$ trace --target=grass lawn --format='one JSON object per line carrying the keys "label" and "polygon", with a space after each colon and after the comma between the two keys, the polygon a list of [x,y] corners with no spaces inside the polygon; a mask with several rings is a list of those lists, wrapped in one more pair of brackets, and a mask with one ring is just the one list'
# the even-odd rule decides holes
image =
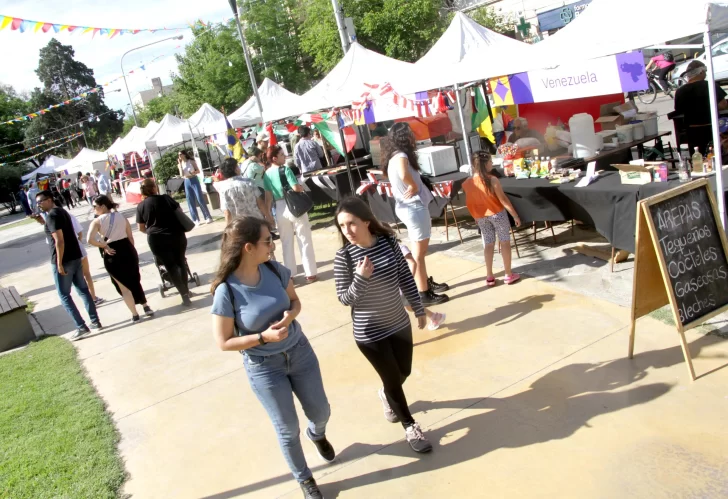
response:
{"label": "grass lawn", "polygon": [[117,447],[119,437],[101,399],[85,375],[72,345],[62,338],[51,337],[30,344],[26,349],[0,357],[0,468],[0,498],[116,498],[125,479],[125,471]]}

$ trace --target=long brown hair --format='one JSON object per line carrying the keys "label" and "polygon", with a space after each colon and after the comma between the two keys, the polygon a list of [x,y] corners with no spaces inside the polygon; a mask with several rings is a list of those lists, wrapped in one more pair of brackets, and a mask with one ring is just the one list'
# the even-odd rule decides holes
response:
{"label": "long brown hair", "polygon": [[247,243],[255,244],[259,242],[261,237],[262,228],[266,227],[271,230],[271,226],[267,221],[253,217],[244,216],[233,219],[227,226],[223,232],[220,255],[220,263],[213,280],[211,284],[211,293],[214,294],[216,288],[226,280],[240,265],[242,261],[242,253],[244,248]]}
{"label": "long brown hair", "polygon": [[481,150],[472,154],[471,159],[471,164],[472,172],[480,177],[484,182],[487,194],[492,194],[492,178],[486,167],[488,163],[491,159],[491,155],[487,151]]}
{"label": "long brown hair", "polygon": [[394,236],[394,231],[390,228],[382,224],[375,216],[367,204],[359,198],[354,196],[348,196],[340,201],[335,212],[335,224],[340,235],[342,244],[342,248],[350,244],[345,235],[344,235],[338,222],[338,215],[341,213],[348,213],[360,219],[365,222],[369,222],[369,231],[372,235],[387,236]]}
{"label": "long brown hair", "polygon": [[388,177],[388,164],[390,159],[397,153],[401,152],[406,155],[410,164],[414,170],[420,171],[416,149],[412,142],[413,133],[408,123],[402,122],[397,122],[390,129],[386,138],[382,139],[381,143],[381,168]]}

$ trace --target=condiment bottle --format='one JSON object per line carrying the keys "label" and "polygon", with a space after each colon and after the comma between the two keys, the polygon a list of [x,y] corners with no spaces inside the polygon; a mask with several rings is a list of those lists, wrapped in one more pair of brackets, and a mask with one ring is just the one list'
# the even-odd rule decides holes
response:
{"label": "condiment bottle", "polygon": [[690,179],[690,175],[686,161],[682,155],[681,155],[678,169],[678,173],[680,182],[688,182]]}
{"label": "condiment bottle", "polygon": [[703,156],[699,151],[697,147],[694,148],[694,153],[692,156],[692,170],[695,172],[703,172]]}
{"label": "condiment bottle", "polygon": [[704,162],[705,168],[703,169],[707,172],[712,172],[713,170],[713,165],[714,157],[713,148],[714,147],[710,146],[706,157]]}

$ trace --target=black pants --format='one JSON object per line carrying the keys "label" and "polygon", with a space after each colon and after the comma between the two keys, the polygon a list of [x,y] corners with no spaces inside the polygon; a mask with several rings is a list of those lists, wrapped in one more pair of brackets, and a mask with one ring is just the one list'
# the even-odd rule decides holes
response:
{"label": "black pants", "polygon": [[187,240],[184,233],[180,233],[175,235],[153,234],[148,234],[148,240],[149,246],[152,252],[157,259],[158,263],[164,265],[169,275],[169,279],[177,289],[181,296],[189,295],[187,272],[185,262],[185,254],[187,246]]}
{"label": "black pants", "polygon": [[666,92],[669,90],[668,83],[666,78],[669,72],[673,69],[675,65],[673,64],[669,66],[664,68],[659,68],[654,71],[654,74],[657,76],[658,82],[662,88],[662,90]]}
{"label": "black pants", "polygon": [[414,420],[410,412],[402,386],[411,372],[413,353],[413,342],[411,325],[382,340],[369,343],[357,343],[358,348],[374,368],[382,380],[384,392],[393,411],[405,428],[413,424]]}
{"label": "black pants", "polygon": [[66,204],[66,205],[69,209],[73,206],[73,202],[70,191],[66,189],[62,191],[62,196]]}

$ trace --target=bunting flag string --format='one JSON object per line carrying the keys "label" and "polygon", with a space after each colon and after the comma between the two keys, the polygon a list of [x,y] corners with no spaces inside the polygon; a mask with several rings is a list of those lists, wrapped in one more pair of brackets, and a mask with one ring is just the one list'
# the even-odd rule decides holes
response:
{"label": "bunting flag string", "polygon": [[394,105],[399,106],[412,112],[414,116],[421,118],[433,116],[440,113],[444,113],[453,108],[453,104],[455,101],[455,95],[453,90],[445,92],[438,91],[436,95],[430,96],[423,99],[413,98],[404,96],[395,91],[389,83],[382,85],[365,83],[366,90],[362,94],[358,100],[352,102],[352,110],[354,114],[355,121],[360,122],[365,122],[364,112],[369,108],[371,101],[377,98],[385,98],[390,100]]}
{"label": "bunting flag string", "polygon": [[56,139],[51,140],[47,141],[41,143],[24,149],[0,156],[0,160],[16,155],[32,151],[48,145],[56,143],[66,139],[72,138],[76,138],[82,134],[81,131],[73,134]]}
{"label": "bunting flag string", "polygon": [[45,154],[53,150],[63,146],[69,142],[84,134],[80,132],[68,137],[64,142],[63,142],[53,146],[43,151],[22,159],[9,162],[0,163],[0,166],[4,166],[9,165],[26,162],[30,160]]}
{"label": "bunting flag string", "polygon": [[[102,84],[92,88],[88,89],[79,95],[59,103],[50,106],[44,109],[0,123],[0,125],[12,125],[18,122],[29,121],[45,114],[54,109],[72,104],[86,98],[90,95],[96,93],[115,82],[121,80],[126,75],[120,75]],[[156,57],[138,67],[127,72],[126,76],[134,74],[138,70],[146,71],[146,66],[163,58],[169,57],[175,54],[164,54]],[[174,50],[179,49],[182,45],[177,45]]]}
{"label": "bunting flag string", "polygon": [[[21,33],[29,32],[36,33],[40,32],[56,34],[59,33],[67,33],[72,34],[77,32],[83,35],[91,32],[92,38],[97,35],[105,37],[109,39],[126,34],[135,35],[141,33],[151,33],[167,31],[178,31],[190,29],[199,26],[208,27],[210,23],[206,23],[201,20],[196,20],[186,26],[153,28],[135,28],[131,29],[119,28],[94,27],[38,21],[3,15],[0,14],[0,31],[9,27],[11,31],[17,31]],[[235,18],[232,17],[221,22],[226,23]]]}

